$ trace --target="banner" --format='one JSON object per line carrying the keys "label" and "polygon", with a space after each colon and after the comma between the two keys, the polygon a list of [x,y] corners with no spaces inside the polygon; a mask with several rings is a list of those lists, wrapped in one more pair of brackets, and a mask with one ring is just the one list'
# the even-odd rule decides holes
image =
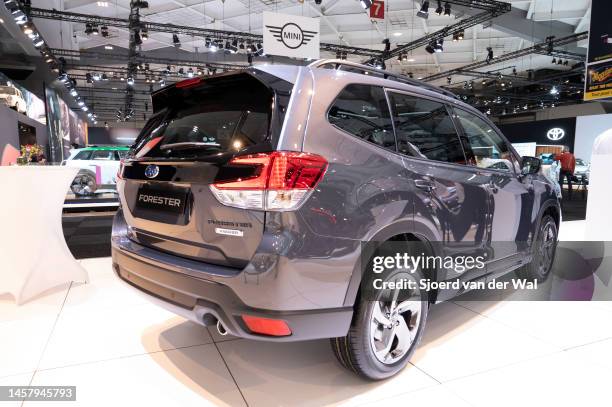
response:
{"label": "banner", "polygon": [[588,65],[585,84],[584,100],[590,100],[603,99],[612,97],[612,60],[609,61],[598,63]]}
{"label": "banner", "polygon": [[269,12],[263,12],[263,46],[265,54],[299,58],[319,59],[320,55],[320,31],[319,20],[313,18]]}
{"label": "banner", "polygon": [[612,25],[610,18],[612,14],[612,2],[609,0],[592,0],[590,29],[589,34],[589,43],[584,96],[584,100],[590,100],[603,99],[612,97]]}

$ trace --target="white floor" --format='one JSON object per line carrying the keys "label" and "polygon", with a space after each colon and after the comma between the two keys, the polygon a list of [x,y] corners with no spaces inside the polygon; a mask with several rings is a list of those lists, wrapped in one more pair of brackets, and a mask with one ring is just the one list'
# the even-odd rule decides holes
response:
{"label": "white floor", "polygon": [[[366,382],[343,370],[336,362],[326,340],[286,344],[274,344],[224,337],[154,306],[113,277],[109,258],[82,260],[90,274],[91,284],[61,287],[18,308],[9,296],[0,296],[0,385],[77,385],[77,401],[65,405],[135,406],[242,405],[256,406],[293,405],[420,405],[429,407],[554,405],[559,406],[610,406],[612,369],[612,304],[600,302],[559,303],[543,302],[475,302],[461,301],[436,305],[431,310],[424,339],[408,367],[398,377],[379,383]],[[568,226],[579,229],[578,223]]]}

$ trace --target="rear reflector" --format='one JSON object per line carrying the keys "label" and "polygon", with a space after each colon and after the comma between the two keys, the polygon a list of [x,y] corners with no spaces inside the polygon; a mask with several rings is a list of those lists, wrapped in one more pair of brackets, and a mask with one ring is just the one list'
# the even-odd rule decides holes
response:
{"label": "rear reflector", "polygon": [[254,333],[271,336],[288,336],[292,333],[286,322],[282,320],[277,320],[273,319],[263,318],[246,315],[242,315],[242,318],[249,330]]}
{"label": "rear reflector", "polygon": [[220,203],[229,206],[247,209],[255,209],[273,211],[297,210],[306,200],[323,177],[328,165],[325,159],[317,155],[298,152],[277,152],[264,153],[235,157],[229,162],[228,166],[244,166],[253,167],[253,176],[216,183],[210,186],[211,190]]}

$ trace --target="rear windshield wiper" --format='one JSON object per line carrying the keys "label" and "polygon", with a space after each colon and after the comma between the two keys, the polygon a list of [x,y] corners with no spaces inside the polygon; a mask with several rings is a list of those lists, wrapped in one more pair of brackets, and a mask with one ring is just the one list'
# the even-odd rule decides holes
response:
{"label": "rear windshield wiper", "polygon": [[175,143],[165,144],[159,147],[162,150],[167,150],[172,149],[176,150],[197,149],[220,149],[221,145],[217,143],[211,142],[179,142]]}

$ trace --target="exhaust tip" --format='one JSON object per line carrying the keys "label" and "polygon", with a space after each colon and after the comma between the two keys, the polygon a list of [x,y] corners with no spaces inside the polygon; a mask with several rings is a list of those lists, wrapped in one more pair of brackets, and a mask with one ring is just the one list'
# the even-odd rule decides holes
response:
{"label": "exhaust tip", "polygon": [[227,331],[223,324],[222,324],[220,320],[218,321],[216,326],[219,334],[223,336],[227,335],[228,332]]}

